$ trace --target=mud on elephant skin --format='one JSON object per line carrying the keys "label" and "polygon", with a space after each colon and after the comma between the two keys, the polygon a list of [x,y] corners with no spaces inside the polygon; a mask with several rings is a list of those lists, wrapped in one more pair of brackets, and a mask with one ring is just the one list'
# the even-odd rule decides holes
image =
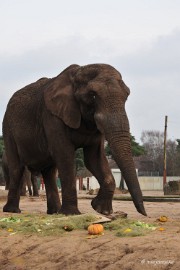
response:
{"label": "mud on elephant skin", "polygon": [[[92,64],[84,66],[72,65],[67,68],[56,77],[51,79],[43,78],[27,86],[16,92],[9,101],[3,122],[3,132],[11,179],[7,202],[3,209],[5,212],[20,212],[19,205],[19,184],[25,165],[32,171],[37,171],[41,172],[45,184],[47,200],[47,213],[79,214],[77,202],[76,182],[74,172],[74,165],[75,149],[82,147],[84,152],[85,165],[97,179],[100,185],[100,189],[97,197],[93,199],[92,206],[95,210],[103,214],[108,214],[112,213],[112,199],[115,187],[115,182],[107,161],[104,151],[104,138],[108,141],[114,157],[122,173],[132,197],[135,207],[141,214],[146,215],[143,203],[143,200],[134,165],[131,150],[129,127],[128,119],[125,110],[125,103],[130,91],[123,81],[121,75],[116,69],[109,65],[105,64]],[[62,203],[61,205],[56,183],[56,168],[58,169],[61,181],[62,191]]]}

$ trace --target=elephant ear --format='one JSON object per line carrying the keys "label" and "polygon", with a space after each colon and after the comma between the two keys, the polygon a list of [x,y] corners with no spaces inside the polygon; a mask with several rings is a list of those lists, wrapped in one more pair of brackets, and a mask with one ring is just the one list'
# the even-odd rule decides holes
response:
{"label": "elephant ear", "polygon": [[77,102],[74,96],[73,83],[73,78],[76,72],[79,67],[78,65],[71,65],[56,77],[54,78],[49,82],[44,90],[44,96],[45,104],[48,110],[54,115],[62,119],[65,124],[70,127],[76,129],[80,126],[81,118],[80,110]]}

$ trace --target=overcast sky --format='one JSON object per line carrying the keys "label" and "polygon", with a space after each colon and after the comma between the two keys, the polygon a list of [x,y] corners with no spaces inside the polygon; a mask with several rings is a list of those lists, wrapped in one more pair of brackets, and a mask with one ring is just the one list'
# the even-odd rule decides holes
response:
{"label": "overcast sky", "polygon": [[180,137],[180,87],[180,0],[174,0],[46,0],[0,0],[0,121],[1,123],[9,99],[15,91],[32,82],[42,77],[54,77],[70,64],[86,65],[92,63],[106,63],[112,65],[120,71],[125,82],[131,88],[131,93],[126,104],[127,113],[129,117],[131,132],[139,142],[142,130],[164,130],[164,117],[168,114],[168,137],[174,140]]}

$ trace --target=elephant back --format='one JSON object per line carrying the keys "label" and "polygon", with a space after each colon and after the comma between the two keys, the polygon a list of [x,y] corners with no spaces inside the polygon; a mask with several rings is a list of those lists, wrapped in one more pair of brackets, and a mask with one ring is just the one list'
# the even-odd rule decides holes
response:
{"label": "elephant back", "polygon": [[5,114],[3,122],[3,131],[8,122],[8,126],[15,136],[18,135],[19,137],[20,132],[18,131],[29,133],[27,132],[32,133],[32,127],[34,130],[37,125],[37,121],[41,121],[38,119],[41,119],[40,114],[42,114],[43,92],[43,88],[51,79],[46,78],[42,78],[42,79],[30,84],[19,90],[15,92],[9,101]]}

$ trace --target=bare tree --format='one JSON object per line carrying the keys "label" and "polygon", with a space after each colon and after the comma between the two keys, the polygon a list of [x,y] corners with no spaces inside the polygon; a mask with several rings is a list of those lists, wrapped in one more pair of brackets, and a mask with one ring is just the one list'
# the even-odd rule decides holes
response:
{"label": "bare tree", "polygon": [[145,150],[145,154],[148,166],[147,170],[148,169],[150,171],[158,171],[161,175],[163,171],[163,148],[164,136],[163,132],[150,130],[148,131],[143,131],[141,137],[141,141],[143,146]]}
{"label": "bare tree", "polygon": [[177,174],[177,145],[176,141],[168,140],[167,143],[167,174],[173,176]]}
{"label": "bare tree", "polygon": [[[154,171],[159,171],[159,175],[163,175],[163,170],[164,162],[163,164],[164,143],[164,134],[163,132],[150,130],[151,131],[143,131],[141,137],[142,144],[145,150],[145,154],[143,157],[143,161],[146,166],[146,170],[156,172]],[[176,176],[174,175],[179,175],[180,171],[180,152],[178,148],[178,140],[173,141],[173,140],[168,139],[167,142],[166,146],[167,160],[167,175]]]}

